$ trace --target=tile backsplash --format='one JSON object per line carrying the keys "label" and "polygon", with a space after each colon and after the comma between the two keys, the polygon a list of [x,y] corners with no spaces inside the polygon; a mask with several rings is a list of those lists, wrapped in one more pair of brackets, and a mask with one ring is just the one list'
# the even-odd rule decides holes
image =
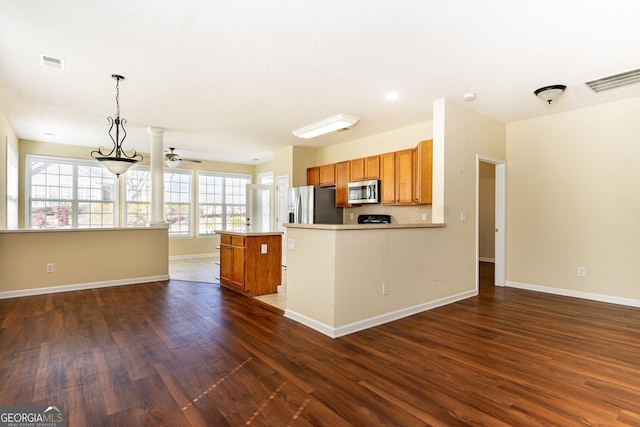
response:
{"label": "tile backsplash", "polygon": [[[395,224],[420,224],[432,222],[432,206],[430,205],[391,206],[378,204],[370,204],[349,208],[345,208],[343,212],[344,218],[344,224],[353,224],[357,223],[358,216],[362,214],[382,214],[391,215],[391,222]],[[423,214],[426,214],[426,220],[423,220]]]}

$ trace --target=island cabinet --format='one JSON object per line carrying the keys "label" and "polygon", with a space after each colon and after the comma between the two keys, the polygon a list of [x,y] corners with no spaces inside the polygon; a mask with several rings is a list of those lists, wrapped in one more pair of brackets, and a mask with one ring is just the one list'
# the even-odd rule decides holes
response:
{"label": "island cabinet", "polygon": [[281,272],[282,240],[281,233],[268,234],[262,233],[226,233],[220,230],[220,280],[221,284],[250,296],[269,294],[277,292],[277,286],[281,284],[282,270]]}

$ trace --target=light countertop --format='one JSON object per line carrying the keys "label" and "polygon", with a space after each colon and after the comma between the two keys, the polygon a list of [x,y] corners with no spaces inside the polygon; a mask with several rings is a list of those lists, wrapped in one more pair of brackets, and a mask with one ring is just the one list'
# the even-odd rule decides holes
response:
{"label": "light countertop", "polygon": [[214,230],[215,233],[219,235],[222,234],[232,235],[247,236],[259,236],[278,235],[282,235],[284,232],[274,231],[267,231],[253,230],[249,228],[239,228],[232,230]]}
{"label": "light countertop", "polygon": [[325,230],[361,230],[384,229],[396,229],[419,228],[439,228],[446,227],[446,223],[425,223],[421,224],[282,224],[288,228],[316,229]]}

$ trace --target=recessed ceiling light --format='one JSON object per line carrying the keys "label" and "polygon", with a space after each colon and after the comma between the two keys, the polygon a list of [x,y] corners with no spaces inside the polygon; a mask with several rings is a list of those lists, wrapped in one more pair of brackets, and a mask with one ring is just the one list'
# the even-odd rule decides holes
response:
{"label": "recessed ceiling light", "polygon": [[396,92],[390,92],[386,94],[385,97],[388,101],[393,101],[398,99],[399,98],[399,94]]}
{"label": "recessed ceiling light", "polygon": [[46,55],[41,54],[40,57],[40,61],[42,65],[60,70],[64,70],[64,59]]}
{"label": "recessed ceiling light", "polygon": [[44,132],[44,135],[47,136],[53,136],[56,135],[52,132]]}

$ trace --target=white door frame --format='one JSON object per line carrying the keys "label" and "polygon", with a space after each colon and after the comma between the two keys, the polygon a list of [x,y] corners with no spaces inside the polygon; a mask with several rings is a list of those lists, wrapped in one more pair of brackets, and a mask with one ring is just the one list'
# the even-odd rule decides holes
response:
{"label": "white door frame", "polygon": [[[495,286],[506,286],[506,244],[506,181],[506,161],[477,153],[476,158],[476,263],[479,258],[479,187],[480,179],[479,175],[480,167],[480,162],[490,163],[495,165],[495,175],[496,173],[495,185]],[[479,289],[479,276],[476,271],[476,289]]]}
{"label": "white door frame", "polygon": [[282,240],[282,265],[287,266],[287,232],[286,227],[281,226],[284,223],[288,223],[288,211],[285,206],[284,212],[281,211],[279,201],[282,196],[286,199],[289,186],[289,175],[275,176],[276,200],[276,231],[283,231]]}

